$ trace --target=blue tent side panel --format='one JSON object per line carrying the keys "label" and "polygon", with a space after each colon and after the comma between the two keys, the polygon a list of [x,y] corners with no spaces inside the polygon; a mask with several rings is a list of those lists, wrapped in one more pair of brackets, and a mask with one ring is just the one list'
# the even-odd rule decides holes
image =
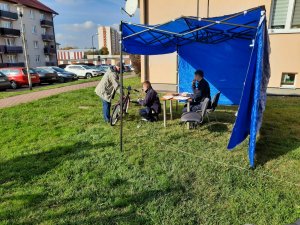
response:
{"label": "blue tent side panel", "polygon": [[178,48],[179,60],[179,90],[182,92],[191,92],[191,82],[193,79],[195,70],[199,69],[203,70],[205,79],[210,83],[212,98],[219,90],[221,93],[219,104],[224,105],[238,105],[240,101],[251,54],[253,47],[251,48],[252,40],[232,39],[216,44],[208,44],[195,42],[188,45],[185,45]]}
{"label": "blue tent side panel", "polygon": [[239,108],[238,114],[232,133],[228,146],[229,149],[232,149],[246,139],[250,133],[248,154],[251,167],[254,167],[255,163],[254,164],[256,141],[257,134],[260,128],[262,120],[263,112],[265,108],[266,100],[266,91],[270,75],[269,54],[269,42],[268,38],[266,25],[266,21],[264,20],[259,27],[255,41],[255,46],[252,55],[249,68],[244,87],[244,89]]}

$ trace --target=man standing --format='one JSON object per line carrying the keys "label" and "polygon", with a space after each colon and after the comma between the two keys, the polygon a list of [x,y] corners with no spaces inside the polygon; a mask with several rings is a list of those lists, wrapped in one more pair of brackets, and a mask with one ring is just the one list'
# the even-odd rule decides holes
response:
{"label": "man standing", "polygon": [[120,93],[119,75],[120,71],[120,63],[118,63],[115,67],[114,69],[108,69],[108,70],[103,77],[97,86],[95,90],[95,92],[101,99],[102,100],[103,112],[104,121],[106,122],[110,122],[110,116],[111,100],[113,99],[116,92]]}
{"label": "man standing", "polygon": [[[204,74],[202,70],[196,70],[194,75],[194,79],[192,83],[192,87],[194,96],[193,97],[193,101],[191,102],[191,106],[190,111],[195,112],[198,110],[201,110],[202,102],[203,102],[205,98],[207,98],[211,99],[210,91],[210,87],[208,82],[204,79]],[[186,112],[187,110],[186,106],[183,111]]]}

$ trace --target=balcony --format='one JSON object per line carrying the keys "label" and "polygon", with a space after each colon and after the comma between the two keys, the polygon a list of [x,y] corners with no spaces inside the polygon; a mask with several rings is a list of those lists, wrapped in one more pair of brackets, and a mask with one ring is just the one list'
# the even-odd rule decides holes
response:
{"label": "balcony", "polygon": [[57,66],[57,63],[55,62],[46,62],[46,66]]}
{"label": "balcony", "polygon": [[48,42],[54,41],[55,37],[54,39],[54,35],[50,35],[44,34],[46,35],[42,35],[42,40]]}
{"label": "balcony", "polygon": [[1,27],[0,30],[0,34],[1,36],[12,37],[20,37],[20,30],[9,28],[5,28]]}
{"label": "balcony", "polygon": [[18,18],[18,14],[14,12],[4,11],[5,10],[0,10],[0,18],[2,19],[13,20],[17,20]]}
{"label": "balcony", "polygon": [[46,47],[44,49],[44,54],[56,54],[56,50],[54,48]]}
{"label": "balcony", "polygon": [[40,23],[42,27],[53,27],[53,22],[48,20],[41,20]]}
{"label": "balcony", "polygon": [[14,46],[0,45],[0,53],[5,54],[16,54],[23,53],[23,49],[22,46]]}
{"label": "balcony", "polygon": [[17,63],[0,63],[0,68],[13,67],[25,67],[25,63],[21,62]]}

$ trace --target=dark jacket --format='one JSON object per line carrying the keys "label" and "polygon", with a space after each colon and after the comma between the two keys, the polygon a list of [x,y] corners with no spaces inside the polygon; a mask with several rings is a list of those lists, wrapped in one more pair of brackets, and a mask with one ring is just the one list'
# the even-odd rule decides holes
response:
{"label": "dark jacket", "polygon": [[150,88],[146,91],[146,95],[144,100],[140,100],[139,103],[140,105],[145,106],[152,109],[158,114],[161,112],[161,106],[159,98],[157,92],[151,88]]}
{"label": "dark jacket", "polygon": [[206,98],[212,99],[211,98],[210,91],[210,87],[208,82],[204,79],[203,79],[197,83],[197,81],[193,83],[192,87],[194,94],[194,102],[200,103],[201,102]]}

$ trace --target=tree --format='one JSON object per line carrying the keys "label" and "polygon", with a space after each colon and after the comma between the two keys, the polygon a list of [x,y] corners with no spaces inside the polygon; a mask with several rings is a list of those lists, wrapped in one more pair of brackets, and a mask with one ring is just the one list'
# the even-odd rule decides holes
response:
{"label": "tree", "polygon": [[100,55],[109,55],[109,53],[108,48],[104,46],[104,48],[103,46],[100,50]]}
{"label": "tree", "polygon": [[141,71],[141,56],[139,55],[129,55],[130,59],[132,63],[132,65],[134,69],[135,73],[140,75]]}

